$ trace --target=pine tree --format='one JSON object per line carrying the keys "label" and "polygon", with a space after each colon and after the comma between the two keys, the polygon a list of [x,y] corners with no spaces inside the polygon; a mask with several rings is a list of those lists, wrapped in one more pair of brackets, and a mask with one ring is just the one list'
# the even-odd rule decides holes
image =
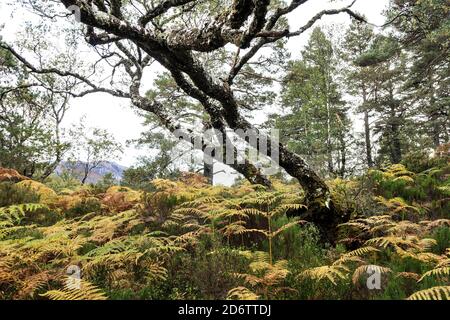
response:
{"label": "pine tree", "polygon": [[289,114],[276,118],[276,126],[281,129],[282,138],[287,140],[288,144],[295,152],[306,156],[316,168],[325,174],[342,176],[346,173],[347,150],[348,146],[347,135],[350,125],[347,113],[347,108],[340,93],[337,78],[337,54],[332,41],[320,28],[315,28],[309,41],[302,54],[302,59],[290,62],[284,84],[282,99],[283,107],[290,110]]}
{"label": "pine tree", "polygon": [[405,89],[410,92],[410,103],[415,105],[417,116],[421,118],[420,125],[422,131],[428,138],[428,146],[432,144],[434,148],[449,141],[450,121],[449,113],[450,97],[449,87],[450,83],[450,61],[449,57],[450,43],[449,37],[450,25],[448,17],[450,11],[450,7],[447,0],[429,0],[427,1],[394,1],[388,14],[398,32],[397,38],[409,55],[411,65],[408,71],[408,80],[405,84]]}
{"label": "pine tree", "polygon": [[342,58],[346,61],[348,65],[345,73],[346,77],[347,91],[360,101],[356,109],[356,113],[362,113],[364,118],[364,139],[366,158],[366,164],[369,168],[374,166],[373,155],[372,136],[371,132],[372,130],[370,121],[372,114],[371,105],[373,101],[374,91],[371,85],[370,79],[374,77],[374,68],[369,66],[366,67],[360,66],[356,63],[358,58],[368,50],[375,36],[372,28],[368,25],[354,20],[346,33],[344,42],[341,48],[342,52]]}

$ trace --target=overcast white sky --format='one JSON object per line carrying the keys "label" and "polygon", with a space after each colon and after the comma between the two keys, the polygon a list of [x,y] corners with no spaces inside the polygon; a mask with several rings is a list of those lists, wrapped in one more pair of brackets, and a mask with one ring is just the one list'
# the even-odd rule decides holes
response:
{"label": "overcast white sky", "polygon": [[[88,125],[106,129],[114,134],[118,141],[124,143],[129,139],[137,138],[142,130],[141,120],[131,109],[127,100],[112,97],[106,94],[99,93],[72,100],[72,106],[66,116],[64,125],[68,127],[75,123],[85,114]],[[323,8],[340,7],[351,2],[350,0],[345,1],[311,0],[306,3],[289,16],[289,20],[292,30],[297,29]],[[22,30],[24,17],[18,11],[11,18],[11,7],[5,4],[10,0],[0,0],[0,24],[5,24],[5,28],[1,34],[6,41],[13,41],[17,31]],[[387,7],[389,0],[358,0],[352,9],[365,15],[369,21],[377,25],[383,24],[384,19],[382,15],[383,10]],[[290,39],[288,47],[292,54],[293,58],[299,58],[301,50],[306,43],[312,29],[300,36]],[[318,25],[342,24],[342,30],[351,21],[346,14],[323,17]],[[118,162],[123,165],[128,166],[133,165],[141,151],[131,147],[126,149],[124,155]],[[229,182],[230,178],[222,174],[217,176],[217,181]]]}

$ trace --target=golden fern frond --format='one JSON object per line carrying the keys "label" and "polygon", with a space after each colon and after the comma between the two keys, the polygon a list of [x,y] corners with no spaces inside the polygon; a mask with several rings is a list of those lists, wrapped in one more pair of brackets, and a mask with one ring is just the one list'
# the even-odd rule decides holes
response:
{"label": "golden fern frond", "polygon": [[431,221],[427,221],[426,226],[429,230],[443,226],[445,226],[450,227],[450,219],[439,219],[437,220]]}
{"label": "golden fern frond", "polygon": [[346,279],[349,269],[343,265],[339,264],[340,265],[328,266],[322,266],[308,269],[300,273],[298,277],[301,278],[308,278],[319,281],[323,279],[328,279],[332,284],[337,285],[337,279]]}
{"label": "golden fern frond", "polygon": [[233,274],[234,277],[241,279],[247,284],[248,284],[253,287],[258,285],[262,283],[264,281],[263,278],[261,278],[255,275],[250,274],[234,273]]}
{"label": "golden fern frond", "polygon": [[6,258],[2,258],[0,261],[0,284],[5,283],[17,282],[18,278],[13,271],[13,263],[10,259]]}
{"label": "golden fern frond", "polygon": [[270,268],[266,273],[263,278],[265,285],[269,286],[273,286],[277,285],[286,278],[289,273],[289,270],[283,268],[279,268],[275,267],[274,268]]}
{"label": "golden fern frond", "polygon": [[147,280],[152,281],[163,281],[167,279],[168,273],[167,269],[163,267],[158,263],[149,262],[151,263],[145,263],[146,271],[146,276]]}
{"label": "golden fern frond", "polygon": [[259,296],[247,288],[245,287],[240,286],[232,289],[228,292],[226,300],[258,300]]}
{"label": "golden fern frond", "polygon": [[179,214],[181,219],[184,216],[188,215],[201,217],[205,217],[205,212],[199,209],[191,207],[186,207],[188,208],[180,208],[173,211],[173,215]]}
{"label": "golden fern frond", "polygon": [[407,300],[444,300],[444,296],[446,300],[450,300],[450,286],[437,286],[435,287],[434,287],[416,292],[407,298]]}
{"label": "golden fern frond", "polygon": [[28,297],[33,296],[35,292],[42,288],[51,280],[55,278],[49,271],[44,271],[42,272],[41,272],[26,278],[24,285],[16,296],[19,299]]}
{"label": "golden fern frond", "polygon": [[355,269],[355,270],[352,277],[352,281],[354,284],[358,283],[359,279],[361,278],[362,274],[366,273],[369,271],[375,272],[380,274],[384,274],[392,272],[393,271],[389,268],[376,265],[362,265]]}
{"label": "golden fern frond", "polygon": [[422,262],[429,263],[438,263],[442,262],[442,256],[438,255],[428,252],[421,252],[412,257]]}
{"label": "golden fern frond", "polygon": [[418,224],[408,221],[401,221],[396,224],[387,230],[387,232],[394,235],[397,234],[418,233],[422,230],[422,227]]}
{"label": "golden fern frond", "polygon": [[449,266],[450,266],[450,258],[446,258],[444,255],[444,257],[440,256],[441,258],[436,267]]}
{"label": "golden fern frond", "polygon": [[267,215],[267,213],[263,211],[259,210],[255,208],[246,208],[241,210],[240,211],[244,214],[250,216],[261,216],[266,217]]}
{"label": "golden fern frond", "polygon": [[411,247],[420,249],[420,246],[413,242],[416,240],[416,237],[401,237],[391,236],[388,236],[384,237],[378,237],[367,240],[365,244],[368,245],[372,245],[370,244],[376,245],[383,248],[387,248],[392,245],[395,249],[399,248],[401,249],[400,245],[401,246]]}
{"label": "golden fern frond", "polygon": [[246,228],[245,227],[245,222],[243,221],[238,221],[227,225],[219,230],[221,232],[226,236],[237,235],[245,233]]}
{"label": "golden fern frond", "polygon": [[421,239],[418,244],[423,248],[423,250],[427,251],[431,249],[435,246],[437,245],[437,241],[435,239],[429,238],[423,238],[425,239]]}
{"label": "golden fern frond", "polygon": [[334,265],[332,266],[340,265],[352,262],[357,263],[365,263],[365,262],[361,257],[357,256],[351,256],[343,255],[331,265]]}
{"label": "golden fern frond", "polygon": [[197,199],[187,202],[182,203],[180,206],[181,207],[191,207],[196,208],[194,207],[202,206],[206,204],[212,204],[222,202],[223,200],[219,198],[215,197],[204,197]]}
{"label": "golden fern frond", "polygon": [[69,284],[70,279],[65,285],[63,289],[59,290],[50,290],[40,296],[46,297],[52,300],[106,300],[107,298],[103,292],[99,288],[87,281],[80,280],[80,288],[75,288],[73,285]]}
{"label": "golden fern frond", "polygon": [[243,219],[248,218],[248,215],[243,212],[242,210],[232,209],[224,209],[226,210],[221,210],[220,214],[217,216],[224,218],[238,218]]}
{"label": "golden fern frond", "polygon": [[438,277],[436,278],[449,277],[450,275],[450,266],[438,267],[428,271],[424,273],[420,279],[417,281],[420,282],[424,279],[430,277]]}
{"label": "golden fern frond", "polygon": [[282,215],[291,210],[298,210],[303,208],[307,208],[308,207],[302,204],[298,204],[294,203],[295,204],[283,204],[278,206],[268,214],[272,217]]}
{"label": "golden fern frond", "polygon": [[250,263],[249,267],[251,271],[256,273],[262,271],[264,271],[270,268],[271,266],[269,262],[263,261],[256,261],[251,263]]}
{"label": "golden fern frond", "polygon": [[397,225],[393,222],[383,222],[383,223],[375,225],[370,228],[370,233],[372,234],[376,234],[380,232],[390,232],[389,230],[396,226]]}
{"label": "golden fern frond", "polygon": [[369,227],[365,224],[361,222],[346,222],[348,223],[339,224],[338,227],[341,228],[345,228],[361,230],[362,231],[369,230]]}
{"label": "golden fern frond", "polygon": [[297,225],[307,223],[307,221],[301,220],[297,220],[290,222],[284,225],[278,229],[276,231],[272,232],[271,236],[274,237],[275,237],[281,233]]}
{"label": "golden fern frond", "polygon": [[396,213],[408,210],[412,210],[416,212],[420,212],[420,211],[417,207],[410,205],[403,199],[399,197],[394,198],[390,199],[387,199],[381,196],[378,196],[374,198],[377,201],[381,204],[387,207],[392,213]]}
{"label": "golden fern frond", "polygon": [[376,252],[380,252],[380,250],[375,248],[376,247],[369,246],[365,246],[349,252],[344,254],[344,256],[350,257],[353,256],[361,256],[370,253]]}
{"label": "golden fern frond", "polygon": [[242,230],[239,234],[244,233],[259,233],[265,236],[265,237],[269,237],[271,234],[267,231],[259,229],[244,229],[246,230]]}
{"label": "golden fern frond", "polygon": [[396,274],[396,278],[400,278],[411,279],[417,281],[420,279],[420,275],[416,273],[412,272],[400,272]]}

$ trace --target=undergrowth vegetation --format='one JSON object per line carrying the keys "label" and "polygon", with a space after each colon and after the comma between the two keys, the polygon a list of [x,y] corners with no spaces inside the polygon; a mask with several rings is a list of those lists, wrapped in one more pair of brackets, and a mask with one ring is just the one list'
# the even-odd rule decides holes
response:
{"label": "undergrowth vegetation", "polygon": [[[335,244],[323,243],[317,227],[298,216],[305,209],[302,192],[297,185],[274,181],[274,189],[243,183],[232,188],[207,185],[202,177],[188,173],[177,181],[153,180],[151,191],[141,191],[119,186],[104,187],[72,185],[71,189],[54,180],[46,185],[29,180],[16,183],[0,182],[0,299],[450,299],[450,267],[449,166],[444,164],[421,172],[412,172],[402,165],[395,165],[382,170],[372,170],[359,179],[329,181],[335,199],[352,217],[350,221],[339,226],[339,241]],[[73,282],[79,280],[69,271],[78,270],[81,279],[75,287]]]}

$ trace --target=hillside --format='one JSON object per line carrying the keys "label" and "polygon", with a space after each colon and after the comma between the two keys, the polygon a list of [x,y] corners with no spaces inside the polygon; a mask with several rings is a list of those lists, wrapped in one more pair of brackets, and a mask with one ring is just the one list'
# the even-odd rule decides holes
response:
{"label": "hillside", "polygon": [[[118,182],[122,180],[123,174],[127,167],[118,164],[114,162],[108,161],[103,161],[101,165],[96,168],[94,168],[87,178],[86,183],[96,183],[100,181],[105,174],[111,173]],[[78,162],[74,164],[66,162],[61,162],[58,166],[55,171],[56,174],[59,175],[65,171],[68,171],[74,174],[75,177],[81,177],[84,170],[85,163],[81,162]]]}

